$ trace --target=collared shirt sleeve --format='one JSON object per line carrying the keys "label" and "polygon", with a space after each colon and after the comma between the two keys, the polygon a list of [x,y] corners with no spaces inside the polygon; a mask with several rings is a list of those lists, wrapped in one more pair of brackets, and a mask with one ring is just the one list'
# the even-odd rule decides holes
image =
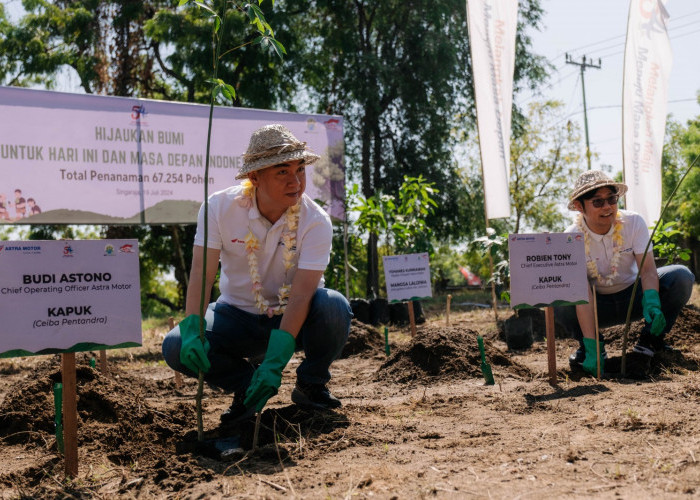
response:
{"label": "collared shirt sleeve", "polygon": [[[632,233],[631,244],[634,254],[642,256],[649,240],[649,231],[643,218],[639,215],[635,213],[631,213],[629,216],[629,220],[632,227]],[[653,246],[649,244],[649,252],[653,252]]]}
{"label": "collared shirt sleeve", "polygon": [[[302,229],[302,233],[298,239],[297,243],[299,255],[297,269],[318,270],[325,270],[330,260],[330,254],[332,243],[332,225],[328,216],[322,209],[314,207],[310,212],[308,222]],[[312,208],[307,206],[306,209]]]}
{"label": "collared shirt sleeve", "polygon": [[[219,231],[218,216],[219,204],[216,194],[209,196],[208,217],[207,240],[207,248],[222,250],[222,238]],[[202,204],[199,211],[198,216],[197,227],[194,239],[194,245],[204,247],[204,204]]]}

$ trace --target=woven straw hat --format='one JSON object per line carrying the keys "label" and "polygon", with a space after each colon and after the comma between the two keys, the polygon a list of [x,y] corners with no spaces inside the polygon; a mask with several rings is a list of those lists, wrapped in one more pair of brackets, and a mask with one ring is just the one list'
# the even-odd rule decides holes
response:
{"label": "woven straw hat", "polygon": [[628,188],[626,184],[616,182],[601,171],[596,170],[593,170],[582,173],[577,179],[573,190],[570,194],[568,208],[570,210],[577,210],[574,201],[581,196],[591,191],[596,190],[602,187],[611,186],[616,188],[617,195],[621,197],[627,192]]}
{"label": "woven straw hat", "polygon": [[244,163],[235,179],[245,179],[249,173],[282,163],[303,159],[305,164],[311,164],[321,158],[306,148],[306,142],[299,141],[283,124],[270,124],[262,127],[253,132],[246,152],[243,156]]}

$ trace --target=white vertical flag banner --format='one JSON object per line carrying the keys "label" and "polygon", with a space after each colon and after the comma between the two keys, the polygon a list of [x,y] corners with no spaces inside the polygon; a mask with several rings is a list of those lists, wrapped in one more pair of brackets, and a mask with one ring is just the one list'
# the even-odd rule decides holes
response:
{"label": "white vertical flag banner", "polygon": [[626,207],[640,214],[649,225],[658,220],[661,209],[661,160],[666,120],[668,84],[672,61],[672,54],[667,31],[668,13],[662,0],[631,0],[630,5],[625,55],[623,83],[623,165],[625,182],[629,188],[626,197]]}
{"label": "white vertical flag banner", "polygon": [[467,0],[468,25],[475,96],[487,219],[510,217],[509,176],[511,115],[518,0]]}

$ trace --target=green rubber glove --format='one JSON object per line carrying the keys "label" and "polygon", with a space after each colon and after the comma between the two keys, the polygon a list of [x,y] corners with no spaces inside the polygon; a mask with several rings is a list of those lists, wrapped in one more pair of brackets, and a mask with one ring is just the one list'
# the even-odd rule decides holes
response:
{"label": "green rubber glove", "polygon": [[270,339],[264,360],[254,373],[243,404],[248,408],[254,407],[257,412],[261,411],[269,399],[277,393],[281,384],[282,372],[294,353],[296,345],[296,339],[288,332],[278,329],[272,329]]}
{"label": "green rubber glove", "polygon": [[[596,355],[596,344],[595,339],[587,338],[583,337],[583,342],[586,356],[582,364],[584,371],[594,376],[597,376]],[[603,358],[604,346],[604,342],[600,341],[600,364],[601,376],[604,372],[604,363],[605,359]]]}
{"label": "green rubber glove", "polygon": [[655,336],[661,335],[666,325],[666,321],[661,309],[660,297],[658,291],[651,289],[643,291],[642,303],[643,309],[643,314],[646,321],[651,324],[651,334]]}
{"label": "green rubber glove", "polygon": [[179,323],[180,334],[181,338],[180,361],[188,368],[195,373],[202,372],[207,373],[211,366],[207,356],[210,349],[209,341],[205,338],[203,343],[199,337],[200,320],[200,316],[193,314],[188,316]]}

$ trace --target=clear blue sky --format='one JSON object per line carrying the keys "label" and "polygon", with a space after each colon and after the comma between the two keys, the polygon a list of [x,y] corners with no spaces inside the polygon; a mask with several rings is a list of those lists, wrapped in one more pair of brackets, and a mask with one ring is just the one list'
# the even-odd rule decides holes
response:
{"label": "clear blue sky", "polygon": [[[613,173],[622,168],[622,135],[621,112],[624,47],[629,5],[629,0],[541,0],[545,13],[542,31],[531,30],[534,52],[545,57],[554,65],[555,71],[547,87],[542,90],[542,97],[560,100],[566,104],[566,115],[580,123],[583,136],[583,105],[579,67],[565,63],[565,53],[570,53],[575,61],[580,62],[583,55],[601,61],[601,69],[587,69],[584,74],[591,150],[600,156],[591,163],[594,169],[604,164],[613,166]],[[669,34],[673,55],[673,62],[669,85],[668,110],[674,119],[683,123],[700,115],[700,106],[697,102],[697,94],[700,89],[700,0],[668,0],[665,4],[670,15]],[[514,101],[520,104],[528,103],[534,97],[528,93],[514,97]]]}

